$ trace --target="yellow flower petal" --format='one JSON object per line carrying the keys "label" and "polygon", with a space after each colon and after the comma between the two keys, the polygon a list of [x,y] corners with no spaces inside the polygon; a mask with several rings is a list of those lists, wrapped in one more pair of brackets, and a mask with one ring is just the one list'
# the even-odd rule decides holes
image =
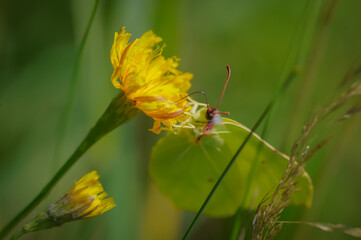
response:
{"label": "yellow flower petal", "polygon": [[173,125],[186,120],[189,116],[184,113],[190,110],[186,97],[187,92],[191,85],[189,81],[194,77],[191,73],[183,73],[177,69],[179,60],[175,57],[166,59],[162,56],[163,46],[156,46],[162,39],[156,35],[151,30],[145,33],[139,38],[128,44],[130,34],[125,32],[124,27],[120,32],[115,34],[114,41],[111,52],[111,60],[114,70],[111,80],[114,86],[122,90],[128,98],[134,102],[134,106],[155,120],[152,131],[158,133],[163,129],[162,124],[170,130]]}
{"label": "yellow flower petal", "polygon": [[98,173],[95,170],[83,176],[79,181],[78,180],[75,184],[61,200],[54,204],[49,208],[49,215],[54,216],[60,219],[66,215],[71,215],[71,220],[76,220],[82,218],[86,218],[101,214],[115,206],[113,198],[109,198],[105,199],[107,195],[102,186],[98,181],[99,177]]}

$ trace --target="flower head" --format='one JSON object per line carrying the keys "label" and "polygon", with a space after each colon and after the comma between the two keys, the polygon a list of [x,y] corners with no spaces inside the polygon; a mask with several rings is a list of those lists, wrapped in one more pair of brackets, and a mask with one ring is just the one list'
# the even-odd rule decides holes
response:
{"label": "flower head", "polygon": [[84,176],[78,181],[76,183],[61,200],[56,203],[49,206],[48,211],[48,215],[53,216],[60,217],[67,215],[73,220],[92,217],[103,213],[116,206],[115,205],[113,198],[107,198],[106,200],[107,194],[98,180],[99,176],[96,171],[92,171]]}
{"label": "flower head", "polygon": [[116,206],[115,205],[113,198],[106,198],[107,194],[103,189],[102,185],[98,181],[99,176],[96,171],[92,171],[81,178],[69,191],[62,199],[55,203],[50,205],[46,210],[40,213],[32,220],[23,226],[23,228],[16,234],[14,240],[26,233],[37,231],[59,226],[67,222],[68,222],[91,217],[101,214]]}
{"label": "flower head", "polygon": [[174,57],[166,59],[162,56],[162,52],[164,45],[161,47],[157,45],[162,39],[156,35],[151,31],[144,33],[141,38],[135,40],[129,44],[130,34],[125,32],[123,27],[119,33],[115,33],[114,42],[111,51],[111,60],[114,70],[111,80],[114,86],[120,89],[124,92],[128,99],[132,100],[136,108],[140,109],[147,115],[151,117],[155,120],[152,131],[158,133],[163,129],[162,124],[171,129],[174,124],[185,121],[189,116],[185,113],[190,109],[186,99],[187,91],[191,86],[189,82],[193,76],[191,73],[184,73],[176,69],[178,65],[179,58]]}

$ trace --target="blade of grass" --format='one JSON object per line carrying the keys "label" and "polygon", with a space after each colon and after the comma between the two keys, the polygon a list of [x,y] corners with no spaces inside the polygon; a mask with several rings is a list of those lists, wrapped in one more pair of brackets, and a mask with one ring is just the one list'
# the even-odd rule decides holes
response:
{"label": "blade of grass", "polygon": [[[326,29],[328,25],[330,17],[328,8],[325,5],[326,0],[321,0],[313,2],[315,6],[310,14],[308,21],[311,26],[309,28],[305,33],[304,49],[309,49],[309,51],[303,51],[304,54],[300,57],[301,62],[305,63],[305,68],[304,73],[300,82],[299,90],[294,99],[292,105],[294,109],[306,109],[305,107],[311,100],[312,87],[314,86],[317,81],[313,81],[317,73],[317,67],[320,63],[322,55],[321,53],[326,45]],[[283,145],[289,142],[292,142],[291,136],[293,136],[293,126],[301,124],[300,119],[302,119],[302,112],[296,111],[289,119],[283,139]]]}
{"label": "blade of grass", "polygon": [[240,206],[237,211],[234,217],[233,228],[232,226],[232,231],[230,239],[233,240],[237,240],[239,235],[240,229],[242,225],[243,224],[241,223],[245,221],[242,221],[245,217],[246,216],[243,216],[242,206]]}
{"label": "blade of grass", "polygon": [[[64,112],[61,115],[60,123],[58,132],[56,148],[54,152],[53,160],[57,156],[61,146],[64,137],[64,133],[66,128],[66,124],[69,113],[70,108],[72,104],[74,98],[76,82],[78,74],[80,63],[81,56],[89,33],[95,14],[99,4],[99,0],[95,0],[93,9],[80,45],[77,55],[76,60],[76,64],[72,76],[66,104],[64,108]],[[21,220],[29,214],[32,209],[38,205],[40,199],[42,199],[45,195],[40,194],[29,204],[17,215],[1,230],[0,235],[0,239],[3,239]],[[60,170],[57,175],[52,180],[56,179],[55,182],[58,181],[57,176],[62,176],[63,174]],[[46,192],[51,184],[49,184],[42,190]],[[80,155],[76,152],[72,157],[75,155]],[[52,183],[53,181],[49,182]]]}
{"label": "blade of grass", "polygon": [[[258,165],[259,160],[259,156],[261,149],[262,145],[260,144],[259,143],[256,153],[257,153],[255,157],[249,173],[247,177],[247,183],[251,183],[254,176],[254,174]],[[239,230],[242,226],[242,222],[241,220],[237,220],[237,216],[238,214],[239,216],[241,211],[237,211],[235,223],[232,232],[231,240],[236,240],[238,237]],[[269,124],[273,110],[275,108],[271,108],[267,117],[261,134],[261,137],[263,140],[269,128]],[[246,199],[250,190],[251,184],[247,184],[243,198],[241,208],[245,203]],[[289,78],[293,78],[296,76],[290,76],[290,75],[294,74],[292,71],[288,77]],[[274,106],[277,102],[278,98],[276,100],[275,98]],[[243,223],[243,225],[245,224],[247,223]],[[244,215],[247,216],[247,215],[248,214]]]}
{"label": "blade of grass", "polygon": [[91,15],[88,22],[86,29],[83,36],[76,56],[75,63],[71,78],[65,105],[64,106],[63,111],[60,115],[58,124],[57,135],[55,141],[55,148],[53,154],[53,166],[55,166],[58,161],[60,152],[63,145],[63,142],[65,137],[65,133],[67,128],[69,115],[70,114],[70,110],[73,104],[75,96],[75,91],[78,80],[79,69],[81,62],[81,58],[85,45],[87,41],[88,37],[95,15],[97,9],[99,4],[99,0],[95,0]]}
{"label": "blade of grass", "polygon": [[234,163],[240,153],[252,135],[257,129],[269,112],[275,103],[278,98],[284,93],[290,84],[294,79],[298,72],[298,68],[294,68],[290,73],[286,80],[278,90],[277,92],[260,116],[248,135],[230,161],[224,170],[205,200],[188,228],[185,233],[182,239],[185,240],[188,236],[194,225],[195,224],[214,194],[220,184]]}
{"label": "blade of grass", "polygon": [[126,98],[125,94],[121,92],[113,99],[103,114],[96,123],[90,130],[84,139],[68,159],[39,193],[12,221],[11,220],[0,233],[0,238],[2,238],[22,219],[42,201],[54,187],[56,184],[79,159],[83,154],[99,140],[110,132],[131,119],[138,113],[137,109],[133,107],[132,101]]}
{"label": "blade of grass", "polygon": [[[235,160],[249,139],[252,134],[258,127],[265,117],[272,109],[281,95],[284,93],[289,84],[296,76],[299,71],[298,71],[297,67],[298,63],[303,62],[301,55],[302,47],[300,47],[297,52],[294,62],[294,66],[292,70],[288,74],[274,97],[264,111],[252,129],[250,133],[240,147],[227,166],[209,194],[187,230],[182,240],[186,239],[194,225],[197,220],[210,200],[216,190],[226,174],[235,161]],[[269,123],[269,118],[267,118],[264,130],[262,134],[265,135],[266,133],[267,127]],[[308,12],[307,10],[309,6],[310,1],[308,1],[305,6],[304,15]],[[298,35],[304,31],[304,25],[306,24],[301,24]],[[285,68],[287,70],[288,63],[291,59],[291,53],[286,61]],[[252,167],[253,171],[250,173],[249,178],[252,178],[254,170]],[[297,41],[297,35],[296,33],[293,41]],[[232,237],[233,237],[235,232],[238,232],[234,229]],[[290,47],[295,46],[293,43]],[[246,188],[249,188],[248,184]],[[309,21],[312,23],[314,21]],[[248,189],[246,192],[250,191]]]}
{"label": "blade of grass", "polygon": [[[308,25],[304,19],[308,19],[308,15],[310,15],[310,11],[312,10],[312,6],[311,1],[307,1],[301,14],[299,20],[298,26],[293,34],[293,38],[290,44],[289,49],[289,53],[284,64],[283,71],[281,75],[282,82],[284,82],[287,77],[286,73],[289,72],[289,66],[291,66],[292,62],[299,62],[300,58],[301,46],[303,33],[307,29]],[[231,240],[234,240],[238,239],[238,234],[242,225],[242,221],[245,226],[245,222],[237,219],[240,215],[241,211],[237,211],[235,218],[236,219],[232,231]],[[247,183],[251,183],[254,177],[254,174],[258,165],[259,158],[259,154],[261,145],[259,145],[257,152],[249,173],[247,177]],[[269,129],[270,122],[272,118],[275,107],[273,107],[267,117],[260,137],[264,140]],[[247,184],[243,198],[241,208],[243,204],[244,205],[250,189],[251,184]],[[275,105],[278,103],[275,101]]]}

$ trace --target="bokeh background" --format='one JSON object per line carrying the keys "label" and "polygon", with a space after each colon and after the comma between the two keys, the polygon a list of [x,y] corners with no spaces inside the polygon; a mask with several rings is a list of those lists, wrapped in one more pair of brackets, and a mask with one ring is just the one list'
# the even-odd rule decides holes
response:
{"label": "bokeh background", "polygon": [[[320,3],[322,16],[330,9],[328,19],[316,26],[314,35],[305,32],[293,40],[297,29],[317,16],[313,12],[305,17],[304,12],[306,1],[269,0],[225,0],[180,1],[158,0],[101,0],[82,57],[73,100],[65,124],[61,123],[70,87],[71,78],[77,52],[94,4],[93,0],[16,1],[2,0],[0,6],[0,227],[4,225],[33,198],[72,152],[117,93],[110,81],[112,70],[109,54],[115,32],[123,26],[136,37],[152,28],[167,44],[164,54],[169,57],[175,55],[181,58],[180,70],[193,72],[192,91],[202,90],[206,92],[212,105],[217,105],[226,76],[225,66],[229,64],[232,69],[232,76],[220,109],[231,112],[231,118],[249,127],[253,125],[275,92],[285,73],[291,49],[305,39],[315,37],[309,49],[305,43],[300,52],[304,59],[299,76],[279,102],[271,118],[266,140],[286,154],[301,131],[303,123],[337,91],[338,85],[361,51],[361,0],[315,1],[314,10]],[[148,131],[153,121],[140,113],[136,119],[112,132],[92,147],[61,181],[42,204],[28,216],[27,220],[63,195],[75,181],[88,172],[95,169],[99,172],[105,189],[116,201],[117,207],[101,216],[67,224],[62,227],[26,235],[23,239],[179,239],[195,214],[177,210],[159,193],[149,178],[147,170],[151,148],[159,137]],[[282,215],[282,219],[337,223],[361,227],[361,147],[361,117],[357,116],[325,131],[334,137],[307,165],[315,186],[314,202],[311,208],[288,207]],[[223,219],[201,218],[192,232],[192,239],[229,239],[234,217]],[[329,233],[299,225],[286,225],[275,239],[353,239],[340,233]],[[64,136],[64,141],[58,142],[59,135]]]}

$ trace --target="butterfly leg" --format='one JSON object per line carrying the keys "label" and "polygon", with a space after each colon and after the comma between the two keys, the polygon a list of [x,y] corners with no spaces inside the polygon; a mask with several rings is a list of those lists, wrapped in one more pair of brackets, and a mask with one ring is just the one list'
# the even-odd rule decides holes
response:
{"label": "butterfly leg", "polygon": [[200,139],[204,136],[217,135],[219,134],[216,133],[208,132],[204,132],[204,133],[198,136],[195,142],[197,143],[195,144],[199,144]]}

